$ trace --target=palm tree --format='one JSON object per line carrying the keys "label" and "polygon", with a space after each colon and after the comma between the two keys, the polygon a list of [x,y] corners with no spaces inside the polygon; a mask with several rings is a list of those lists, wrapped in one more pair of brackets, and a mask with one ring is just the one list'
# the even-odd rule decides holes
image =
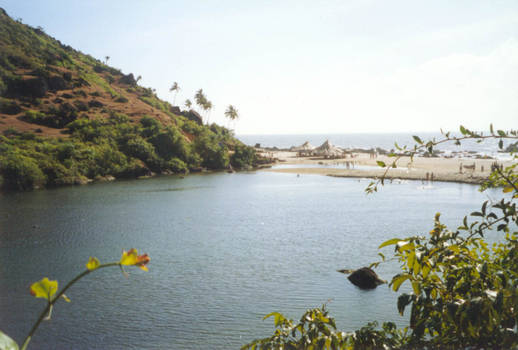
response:
{"label": "palm tree", "polygon": [[213,105],[211,101],[206,101],[205,108],[206,106],[206,111],[208,111],[207,118],[207,124],[209,124],[209,122],[210,114],[213,108]]}
{"label": "palm tree", "polygon": [[209,124],[209,116],[210,110],[211,110],[213,106],[212,107],[212,102],[207,100],[205,97],[202,105],[202,109],[203,109],[205,113],[205,117],[207,125]]}
{"label": "palm tree", "polygon": [[195,96],[195,100],[196,104],[200,107],[200,111],[203,107],[203,106],[206,102],[206,98],[204,94],[202,89],[200,89],[196,92]]}
{"label": "palm tree", "polygon": [[196,92],[195,97],[196,104],[199,106],[201,113],[201,110],[207,111],[207,103],[208,101],[205,95],[204,94],[202,89],[200,89]]}
{"label": "palm tree", "polygon": [[227,108],[227,109],[224,114],[229,120],[229,125],[230,123],[231,122],[235,122],[239,117],[238,111],[234,106],[230,105]]}
{"label": "palm tree", "polygon": [[184,104],[185,107],[189,110],[191,109],[192,105],[192,101],[190,99],[186,99],[185,103]]}
{"label": "palm tree", "polygon": [[142,77],[140,74],[136,79],[136,83],[138,83],[142,78]]}
{"label": "palm tree", "polygon": [[172,86],[169,90],[171,92],[175,91],[175,94],[173,100],[173,105],[175,105],[175,100],[178,92],[181,90],[177,82],[174,82]]}
{"label": "palm tree", "polygon": [[110,56],[105,56],[105,64],[107,65],[110,58]]}

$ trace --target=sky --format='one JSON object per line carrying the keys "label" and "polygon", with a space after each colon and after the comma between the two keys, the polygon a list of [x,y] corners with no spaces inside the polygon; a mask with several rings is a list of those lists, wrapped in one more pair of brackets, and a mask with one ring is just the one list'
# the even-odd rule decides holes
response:
{"label": "sky", "polygon": [[438,0],[431,1],[411,0],[295,0],[262,1],[258,0],[108,0],[0,0],[0,5],[12,17],[30,25],[43,27],[46,33],[79,50],[100,59],[109,56],[109,64],[125,72],[143,76],[140,85],[155,88],[159,97],[172,102],[174,95],[168,91],[174,81],[182,88],[175,100],[180,106],[201,87],[214,106],[209,120],[225,125],[224,111],[230,103],[238,109],[240,118],[233,126],[237,134],[273,134],[415,132],[457,130],[460,124],[474,130],[488,130],[490,122],[498,129],[518,128],[518,1]]}

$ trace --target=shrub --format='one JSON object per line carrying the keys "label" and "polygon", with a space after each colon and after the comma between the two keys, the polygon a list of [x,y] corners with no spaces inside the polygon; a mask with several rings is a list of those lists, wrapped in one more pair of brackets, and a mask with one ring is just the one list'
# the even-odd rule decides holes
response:
{"label": "shrub", "polygon": [[256,164],[257,158],[256,152],[254,148],[244,145],[239,145],[235,147],[234,153],[231,155],[230,161],[232,166],[239,169],[243,169]]}
{"label": "shrub", "polygon": [[186,164],[181,160],[177,158],[173,158],[166,162],[166,168],[170,170],[175,173],[186,173],[188,172],[188,168]]}
{"label": "shrub", "polygon": [[21,112],[22,110],[20,106],[14,101],[6,98],[1,98],[0,96],[0,113],[3,113],[11,115],[15,115]]}
{"label": "shrub", "polygon": [[9,190],[31,190],[45,184],[46,180],[45,176],[34,159],[22,155],[17,153],[11,153],[8,155],[0,159],[0,172],[3,178],[3,187]]}
{"label": "shrub", "polygon": [[122,103],[127,103],[129,100],[124,96],[120,96],[116,98],[115,101],[115,102]]}

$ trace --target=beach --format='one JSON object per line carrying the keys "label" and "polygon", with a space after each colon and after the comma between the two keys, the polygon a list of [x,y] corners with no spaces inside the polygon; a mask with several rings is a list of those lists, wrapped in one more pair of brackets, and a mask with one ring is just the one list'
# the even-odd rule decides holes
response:
{"label": "beach", "polygon": [[[385,173],[386,169],[379,166],[376,162],[380,161],[390,166],[397,158],[380,155],[374,156],[368,153],[354,153],[345,158],[335,159],[327,159],[315,157],[298,157],[297,152],[277,151],[266,154],[278,160],[276,163],[265,171],[296,174],[301,175],[307,174],[340,177],[367,178],[379,178]],[[495,160],[491,159],[458,158],[424,157],[416,156],[412,159],[408,157],[401,157],[397,162],[397,167],[389,170],[385,176],[386,180],[400,179],[407,180],[440,181],[479,184],[485,181],[491,173],[491,167]],[[510,161],[498,161],[499,165],[507,166],[513,163]]]}

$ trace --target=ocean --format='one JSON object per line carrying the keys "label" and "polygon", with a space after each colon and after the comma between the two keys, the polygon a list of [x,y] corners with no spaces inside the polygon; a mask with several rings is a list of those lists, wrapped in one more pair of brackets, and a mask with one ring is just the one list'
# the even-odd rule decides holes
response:
{"label": "ocean", "polygon": [[[388,151],[395,148],[396,141],[399,146],[407,145],[412,148],[415,143],[412,135],[417,135],[424,141],[435,139],[439,140],[444,137],[439,133],[349,133],[345,134],[298,134],[258,135],[249,134],[236,136],[244,143],[251,146],[258,144],[262,147],[268,147],[289,148],[293,146],[298,146],[307,141],[314,146],[318,146],[327,140],[338,147],[347,148],[353,148],[370,149],[378,147]],[[510,159],[510,154],[498,152],[498,140],[492,139],[488,139],[481,143],[471,140],[462,141],[461,146],[457,146],[452,142],[439,145],[437,149],[447,153],[456,152],[463,152],[465,156],[469,151],[482,156],[490,156],[502,160]],[[510,143],[504,142],[504,148]]]}

